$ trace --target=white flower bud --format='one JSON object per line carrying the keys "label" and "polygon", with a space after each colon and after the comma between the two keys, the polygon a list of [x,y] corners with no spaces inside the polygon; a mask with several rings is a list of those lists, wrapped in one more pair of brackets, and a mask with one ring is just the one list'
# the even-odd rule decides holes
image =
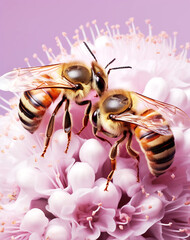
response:
{"label": "white flower bud", "polygon": [[86,141],[82,146],[79,153],[79,156],[82,162],[86,162],[93,168],[96,173],[98,169],[98,168],[102,166],[105,161],[108,157],[108,152],[103,145],[98,140],[94,139],[90,139]]}
{"label": "white flower bud", "polygon": [[143,94],[144,95],[151,98],[162,101],[164,101],[168,95],[169,89],[168,84],[165,79],[164,79],[160,77],[152,77],[148,82],[145,87]]}
{"label": "white flower bud", "polygon": [[38,235],[42,235],[44,232],[46,225],[47,227],[48,221],[48,220],[45,215],[41,210],[37,208],[32,208],[34,209],[29,210],[24,216],[21,223],[20,228],[23,231],[31,232],[32,233],[34,232],[40,234]]}
{"label": "white flower bud", "polygon": [[70,170],[68,174],[68,181],[71,186],[73,190],[74,191],[80,188],[90,188],[93,186],[95,178],[95,174],[93,168],[87,163],[80,162],[76,162]]}

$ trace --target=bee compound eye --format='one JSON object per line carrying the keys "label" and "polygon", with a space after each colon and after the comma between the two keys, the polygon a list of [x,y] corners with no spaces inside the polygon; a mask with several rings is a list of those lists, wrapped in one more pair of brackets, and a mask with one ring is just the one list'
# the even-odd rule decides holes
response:
{"label": "bee compound eye", "polygon": [[101,93],[105,91],[105,82],[103,78],[99,75],[97,75],[96,80],[96,84],[98,89]]}
{"label": "bee compound eye", "polygon": [[94,126],[97,126],[98,118],[98,110],[95,110],[92,115],[92,121]]}

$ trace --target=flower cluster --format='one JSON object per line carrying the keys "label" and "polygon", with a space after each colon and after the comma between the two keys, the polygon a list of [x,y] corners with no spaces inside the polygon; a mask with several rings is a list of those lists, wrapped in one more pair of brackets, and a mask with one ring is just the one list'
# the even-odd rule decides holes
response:
{"label": "flower cluster", "polygon": [[[44,158],[41,157],[43,146],[45,128],[53,110],[56,106],[56,102],[51,105],[47,111],[38,130],[33,134],[28,133],[21,125],[17,115],[19,96],[17,95],[8,102],[2,99],[9,107],[5,116],[0,117],[0,165],[0,239],[7,240],[27,240],[65,240],[126,239],[133,240],[154,239],[165,240],[190,239],[190,150],[189,145],[190,129],[177,126],[172,128],[175,139],[176,147],[175,159],[170,169],[164,174],[157,178],[151,175],[148,169],[145,157],[134,137],[133,146],[140,154],[140,182],[137,182],[135,161],[128,155],[124,145],[120,147],[120,152],[117,158],[117,169],[109,186],[108,191],[104,191],[107,176],[110,171],[109,144],[98,139],[93,136],[91,123],[79,136],[76,134],[81,127],[85,107],[71,103],[71,110],[73,126],[70,145],[67,153],[64,152],[67,144],[67,136],[61,127],[64,112],[60,110],[56,117],[55,129],[50,145]],[[127,34],[121,34],[118,25],[110,27],[106,22],[104,30],[99,30],[95,22],[93,27],[87,23],[92,38],[90,42],[82,25],[76,33],[74,45],[70,41],[64,32],[63,35],[71,47],[71,52],[67,53],[58,37],[56,39],[61,53],[56,57],[51,50],[44,46],[42,47],[51,63],[66,62],[73,60],[81,60],[88,64],[92,61],[92,57],[85,47],[82,41],[86,41],[100,63],[103,67],[114,58],[113,67],[130,65],[133,69],[120,69],[109,74],[109,89],[121,88],[126,90],[135,91],[158,100],[165,101],[182,109],[190,115],[190,64],[187,58],[187,51],[190,45],[182,46],[180,53],[176,48],[176,32],[172,41],[165,31],[156,36],[152,35],[150,22],[148,20],[149,33],[147,37],[134,26],[132,18],[127,23],[129,30]],[[93,92],[87,98],[95,100]],[[37,55],[33,56],[40,61]]]}

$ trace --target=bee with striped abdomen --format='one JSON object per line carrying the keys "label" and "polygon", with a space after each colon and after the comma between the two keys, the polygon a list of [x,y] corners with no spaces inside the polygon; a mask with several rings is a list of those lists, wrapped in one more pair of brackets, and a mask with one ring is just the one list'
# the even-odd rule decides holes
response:
{"label": "bee with striped abdomen", "polygon": [[175,153],[175,140],[169,124],[165,117],[169,120],[175,121],[176,116],[183,123],[187,122],[189,124],[190,121],[188,116],[180,109],[172,105],[168,104],[149,98],[137,93],[123,90],[110,90],[103,94],[98,103],[93,106],[90,115],[90,119],[92,123],[94,135],[102,140],[109,141],[103,137],[97,136],[98,132],[101,132],[107,136],[113,138],[121,137],[111,147],[109,156],[111,161],[111,167],[112,169],[108,176],[105,191],[107,189],[116,168],[116,159],[118,151],[118,145],[128,137],[126,145],[126,150],[131,157],[137,160],[137,179],[139,182],[139,153],[134,150],[131,146],[133,133],[134,134],[146,158],[148,165],[148,167],[152,175],[158,176],[166,172],[166,171],[171,165],[173,161]]}
{"label": "bee with striped abdomen", "polygon": [[49,145],[50,139],[52,135],[54,126],[55,117],[58,111],[64,102],[66,102],[65,107],[65,111],[63,125],[64,130],[68,135],[68,142],[65,152],[67,152],[69,146],[71,135],[71,127],[72,123],[69,110],[70,100],[74,101],[79,105],[87,105],[83,121],[83,126],[78,134],[87,126],[91,105],[91,100],[83,100],[93,88],[100,97],[103,92],[107,90],[108,80],[108,76],[111,69],[131,68],[127,66],[115,68],[110,68],[106,74],[105,70],[115,59],[112,60],[104,69],[99,65],[95,56],[89,48],[87,44],[84,42],[85,45],[95,60],[92,62],[90,67],[82,62],[76,62],[60,63],[51,65],[36,67],[32,67],[21,69],[17,69],[0,77],[0,89],[3,90],[15,92],[24,92],[20,98],[19,109],[19,117],[24,128],[31,133],[35,132],[39,126],[44,115],[47,109],[51,104],[51,103],[57,99],[59,95],[62,95],[61,101],[57,105],[49,121],[46,132],[46,136],[42,155],[43,157]]}

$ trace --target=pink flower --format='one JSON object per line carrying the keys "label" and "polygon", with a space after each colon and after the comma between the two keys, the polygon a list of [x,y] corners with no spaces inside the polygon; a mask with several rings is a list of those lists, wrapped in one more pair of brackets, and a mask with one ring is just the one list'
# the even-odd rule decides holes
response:
{"label": "pink flower", "polygon": [[131,199],[129,203],[123,206],[119,209],[118,210],[115,217],[115,221],[117,225],[116,229],[111,235],[119,239],[126,239],[131,236],[139,236],[145,233],[150,227],[156,223],[163,217],[164,213],[164,206],[162,200],[157,196],[151,195],[153,196],[148,196],[144,195],[141,193],[137,193]]}
{"label": "pink flower", "polygon": [[[181,118],[171,119],[175,124],[171,126],[175,138],[176,150],[174,162],[166,173],[156,178],[150,174],[145,157],[135,139],[133,139],[133,146],[140,154],[140,182],[137,182],[135,161],[129,157],[126,151],[125,144],[120,147],[117,159],[117,167],[107,192],[104,190],[110,167],[109,153],[110,145],[94,137],[90,123],[78,137],[76,133],[81,129],[85,107],[71,102],[70,110],[73,124],[70,146],[67,153],[63,152],[67,145],[67,137],[62,128],[63,111],[60,110],[56,116],[55,130],[49,147],[44,158],[41,157],[44,141],[44,133],[50,117],[59,99],[54,102],[48,109],[38,130],[33,134],[28,133],[21,125],[17,115],[18,109],[19,96],[17,92],[14,98],[8,101],[1,98],[3,102],[2,108],[7,110],[6,115],[0,117],[0,164],[0,239],[5,240],[11,239],[28,240],[67,240],[100,239],[104,240],[123,239],[135,240],[154,239],[167,240],[188,239],[190,235],[190,185],[189,142],[190,132],[189,128],[180,122]],[[81,26],[82,41],[77,34],[73,45],[64,33],[63,35],[71,48],[69,53],[64,49],[60,39],[56,38],[60,53],[56,56],[44,45],[43,49],[51,63],[65,62],[80,60],[89,65],[93,59],[91,55],[82,42],[86,41],[100,64],[105,67],[112,59],[117,58],[110,67],[129,66],[133,69],[120,69],[111,71],[109,75],[109,89],[121,88],[131,91],[135,91],[158,100],[164,101],[183,109],[190,116],[190,69],[187,57],[188,43],[180,52],[176,48],[176,32],[173,40],[163,31],[157,37],[152,34],[150,22],[148,20],[149,33],[147,37],[135,27],[132,17],[127,23],[129,30],[127,34],[120,34],[118,25],[112,28],[106,23],[104,31],[100,31],[94,21],[94,26],[87,25],[91,35]],[[93,91],[86,97],[94,103],[98,101]],[[6,87],[2,83],[0,77],[0,88]],[[115,139],[109,138],[110,143],[114,143]]]}
{"label": "pink flower", "polygon": [[47,226],[49,221],[42,211],[38,208],[34,208],[25,212],[23,208],[24,202],[22,202],[19,206],[18,202],[16,205],[18,206],[11,206],[4,208],[6,209],[1,210],[1,220],[5,220],[1,223],[2,225],[1,230],[1,234],[0,239],[6,239],[4,240],[13,239],[27,239],[34,240],[34,239],[38,240],[42,239],[42,236]]}

